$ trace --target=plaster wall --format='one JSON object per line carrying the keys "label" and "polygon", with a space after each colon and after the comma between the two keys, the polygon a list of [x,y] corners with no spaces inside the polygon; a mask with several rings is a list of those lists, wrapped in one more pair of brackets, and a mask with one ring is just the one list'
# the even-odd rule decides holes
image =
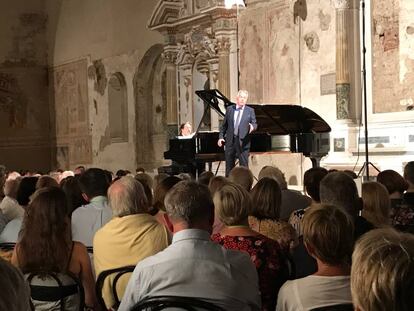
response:
{"label": "plaster wall", "polygon": [[50,132],[48,98],[47,51],[46,31],[47,27],[47,17],[44,11],[45,0],[28,1],[18,0],[7,4],[3,2],[0,12],[0,36],[1,40],[0,49],[0,163],[5,165],[10,169],[26,169],[47,171],[50,166]]}

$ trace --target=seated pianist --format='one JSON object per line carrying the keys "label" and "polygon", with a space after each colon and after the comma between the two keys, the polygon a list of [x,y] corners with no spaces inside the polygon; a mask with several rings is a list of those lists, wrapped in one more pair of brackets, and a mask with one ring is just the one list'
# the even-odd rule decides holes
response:
{"label": "seated pianist", "polygon": [[181,139],[188,139],[193,137],[195,133],[192,133],[192,127],[189,121],[186,122],[180,125],[179,134],[178,138]]}

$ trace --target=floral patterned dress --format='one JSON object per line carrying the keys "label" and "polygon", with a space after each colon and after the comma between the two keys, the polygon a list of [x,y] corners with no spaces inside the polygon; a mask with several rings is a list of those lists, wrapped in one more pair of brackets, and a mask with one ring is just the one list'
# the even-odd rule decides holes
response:
{"label": "floral patterned dress", "polygon": [[259,286],[261,294],[262,304],[262,310],[270,310],[274,311],[276,306],[278,291],[287,278],[287,274],[285,270],[284,261],[278,242],[270,239],[263,235],[249,236],[229,236],[218,233],[211,236],[213,240],[228,249],[244,251],[244,252],[248,253],[257,270],[259,279]]}

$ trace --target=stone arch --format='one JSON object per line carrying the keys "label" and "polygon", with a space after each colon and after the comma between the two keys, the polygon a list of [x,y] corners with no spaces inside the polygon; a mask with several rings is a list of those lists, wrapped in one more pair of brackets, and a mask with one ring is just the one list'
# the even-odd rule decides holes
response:
{"label": "stone arch", "polygon": [[136,129],[136,165],[149,169],[153,169],[163,164],[163,153],[167,147],[166,130],[167,132],[166,117],[165,74],[165,65],[162,57],[163,47],[160,43],[148,49],[141,61],[135,74],[133,80],[135,101]]}
{"label": "stone arch", "polygon": [[127,92],[125,78],[122,73],[116,72],[110,76],[108,84],[109,125],[110,131],[111,142],[123,142],[128,141],[128,111]]}

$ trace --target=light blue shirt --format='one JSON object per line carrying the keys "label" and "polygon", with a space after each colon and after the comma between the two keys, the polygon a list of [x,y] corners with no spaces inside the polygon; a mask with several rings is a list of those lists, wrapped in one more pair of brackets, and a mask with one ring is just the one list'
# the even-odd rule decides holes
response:
{"label": "light blue shirt", "polygon": [[82,206],[78,208],[73,211],[71,220],[72,232],[72,240],[81,242],[88,247],[93,247],[93,239],[96,232],[112,218],[112,212],[108,204],[106,197],[102,196],[98,196],[91,199],[89,204]]}
{"label": "light blue shirt", "polygon": [[120,311],[128,311],[138,302],[148,297],[166,295],[199,298],[215,304],[226,310],[260,310],[261,304],[257,272],[248,255],[239,251],[229,250],[211,241],[209,233],[205,231],[196,229],[186,229],[174,234],[172,244],[164,250],[155,255],[142,260],[136,267],[131,277],[119,308]]}

